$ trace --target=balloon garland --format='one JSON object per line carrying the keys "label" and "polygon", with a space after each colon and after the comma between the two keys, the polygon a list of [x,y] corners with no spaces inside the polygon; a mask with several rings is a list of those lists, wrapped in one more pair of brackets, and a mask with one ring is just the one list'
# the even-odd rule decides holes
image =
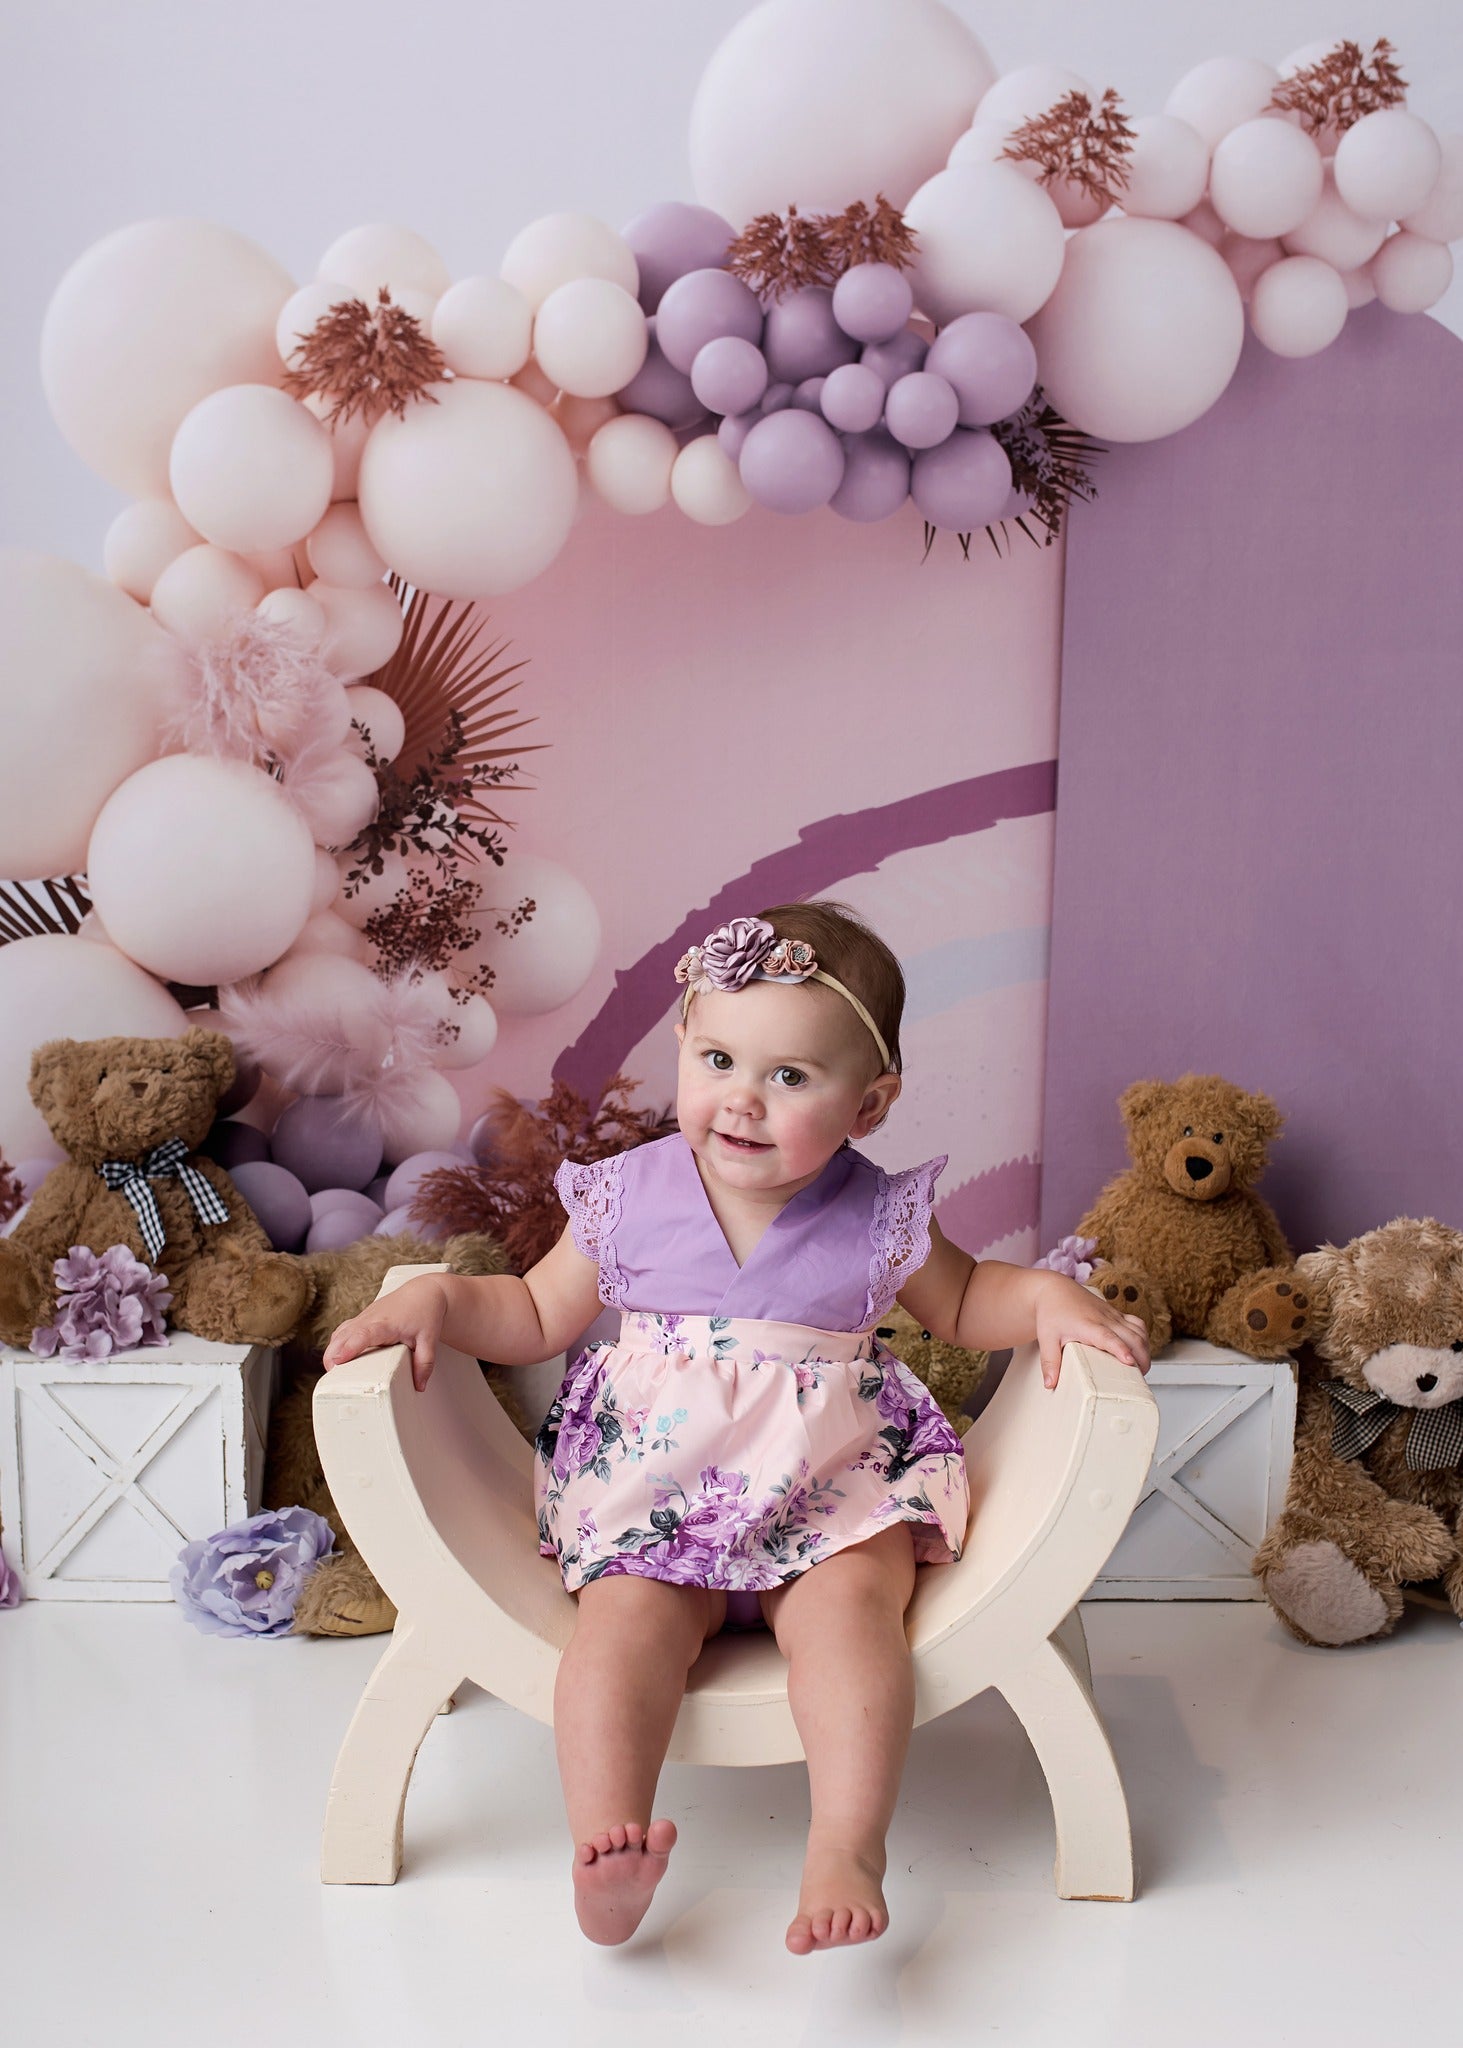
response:
{"label": "balloon garland", "polygon": [[104,581],[66,563],[13,553],[0,560],[12,717],[0,770],[0,873],[59,878],[0,903],[1,1142],[22,1163],[43,1138],[24,1095],[24,1064],[36,1036],[182,1029],[187,1003],[235,1037],[244,1074],[272,1078],[272,1136],[235,1123],[219,1137],[278,1243],[333,1244],[398,1218],[414,1162],[453,1156],[461,1108],[445,1072],[489,1057],[501,1010],[534,1015],[565,1003],[591,972],[601,933],[590,892],[552,862],[507,854],[495,805],[515,785],[518,671],[470,608],[544,574],[562,550],[586,493],[629,518],[664,509],[716,526],[751,509],[881,522],[912,500],[926,531],[1054,538],[1104,442],[1144,441],[1181,430],[1215,404],[1235,371],[1247,322],[1263,346],[1297,358],[1325,348],[1361,303],[1421,312],[1446,291],[1463,222],[1463,136],[1440,137],[1412,111],[1392,45],[1312,44],[1279,62],[1217,56],[1180,78],[1161,110],[1130,119],[1115,93],[1049,62],[999,74],[979,40],[939,0],[768,0],[741,21],[709,61],[690,114],[696,203],[660,202],[617,231],[585,213],[551,213],[515,235],[496,274],[452,279],[436,251],[408,228],[368,224],[341,235],[301,287],[265,251],[224,225],[148,220],[99,241],[61,279],[41,335],[43,387],[62,434],[95,471],[135,498],[106,535]]}

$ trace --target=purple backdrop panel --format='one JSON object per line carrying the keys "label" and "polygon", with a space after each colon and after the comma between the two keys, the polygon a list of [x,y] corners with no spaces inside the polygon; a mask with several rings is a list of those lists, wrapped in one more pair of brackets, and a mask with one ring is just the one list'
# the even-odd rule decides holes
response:
{"label": "purple backdrop panel", "polygon": [[1069,1230],[1104,1179],[1126,1162],[1114,1097],[1133,1078],[1213,1071],[1273,1095],[1289,1118],[1263,1186],[1297,1247],[1346,1238],[1403,1213],[1463,1223],[1463,952],[1458,907],[1463,878],[1463,342],[1428,317],[1398,317],[1372,306],[1351,317],[1340,339],[1315,359],[1285,362],[1250,341],[1229,392],[1205,418],[1178,436],[1104,457],[1098,506],[1074,519],[1068,553],[1044,1130],[1043,1243]]}

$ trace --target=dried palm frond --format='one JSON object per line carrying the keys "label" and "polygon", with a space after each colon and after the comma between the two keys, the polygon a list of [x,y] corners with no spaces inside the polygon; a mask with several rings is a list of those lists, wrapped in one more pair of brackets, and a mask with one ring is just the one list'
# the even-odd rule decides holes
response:
{"label": "dried palm frond", "polygon": [[1356,42],[1342,39],[1317,62],[1301,68],[1276,86],[1266,109],[1299,114],[1304,129],[1314,135],[1328,129],[1340,134],[1367,114],[1402,102],[1408,84],[1393,61],[1397,53],[1388,39],[1379,38],[1368,57]]}
{"label": "dried palm frond", "polygon": [[823,241],[831,253],[839,275],[858,264],[880,262],[899,268],[908,267],[914,260],[917,239],[900,210],[879,193],[872,213],[861,201],[855,201],[840,214],[823,217],[820,223]]}
{"label": "dried palm frond", "polygon": [[794,204],[785,216],[772,212],[757,216],[729,246],[726,267],[764,299],[775,299],[792,290],[814,285],[830,286],[840,274],[822,231],[825,216],[802,216]]}
{"label": "dried palm frond", "polygon": [[1088,95],[1078,89],[1066,93],[1049,108],[1025,121],[1012,133],[1001,152],[1001,159],[1040,164],[1042,186],[1065,182],[1107,203],[1113,202],[1128,182],[1128,162],[1135,134],[1121,110],[1117,90],[1108,87],[1095,110]]}
{"label": "dried palm frond", "polygon": [[358,296],[333,304],[300,340],[282,380],[283,388],[297,398],[316,396],[329,401],[323,422],[330,427],[358,413],[371,425],[389,411],[403,418],[409,403],[420,398],[438,402],[428,387],[448,374],[444,357],[414,316],[392,301],[389,288],[382,286],[374,309]]}
{"label": "dried palm frond", "polygon": [[12,880],[0,881],[0,944],[33,936],[75,934],[92,907],[84,874],[27,883]]}

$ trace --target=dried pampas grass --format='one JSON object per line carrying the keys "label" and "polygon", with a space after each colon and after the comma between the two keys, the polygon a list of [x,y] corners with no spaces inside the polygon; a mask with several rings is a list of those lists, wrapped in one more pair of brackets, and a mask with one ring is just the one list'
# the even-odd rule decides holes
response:
{"label": "dried pampas grass", "polygon": [[227,632],[204,642],[192,652],[186,701],[172,720],[169,735],[190,752],[243,759],[255,765],[269,765],[292,756],[307,740],[314,716],[327,695],[339,691],[339,681],[324,664],[317,649],[301,643],[296,630],[255,611],[240,613]]}

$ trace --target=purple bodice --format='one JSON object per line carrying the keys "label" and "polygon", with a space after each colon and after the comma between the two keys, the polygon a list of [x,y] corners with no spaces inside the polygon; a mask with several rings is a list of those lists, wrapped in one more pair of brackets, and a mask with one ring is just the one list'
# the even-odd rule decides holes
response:
{"label": "purple bodice", "polygon": [[929,1257],[933,1183],[946,1163],[946,1155],[891,1174],[851,1147],[843,1148],[779,1211],[740,1268],[705,1193],[694,1154],[682,1134],[675,1134],[586,1165],[565,1160],[556,1172],[554,1187],[567,1210],[577,1248],[600,1263],[599,1295],[607,1305],[630,1310],[792,1322],[832,1331],[863,1331],[889,1312],[898,1291]]}

